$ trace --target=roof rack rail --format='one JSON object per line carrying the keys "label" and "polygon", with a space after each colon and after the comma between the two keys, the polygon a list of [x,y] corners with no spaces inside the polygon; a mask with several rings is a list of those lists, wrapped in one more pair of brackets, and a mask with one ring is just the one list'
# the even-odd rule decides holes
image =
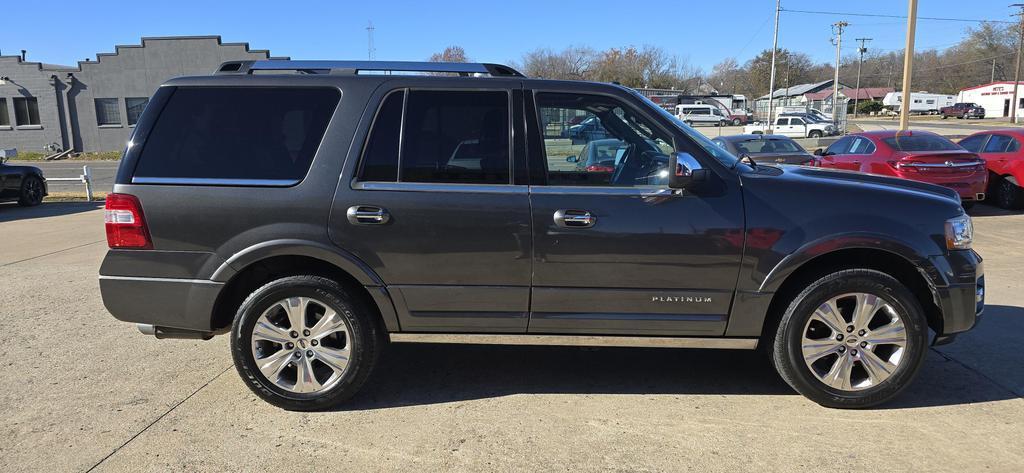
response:
{"label": "roof rack rail", "polygon": [[272,60],[238,61],[231,61],[223,63],[214,74],[251,74],[255,71],[295,71],[312,74],[358,74],[362,72],[408,72],[431,73],[450,73],[466,76],[478,74],[496,77],[525,77],[521,73],[510,67],[501,64],[483,63],[420,62],[402,61],[358,61],[304,60]]}

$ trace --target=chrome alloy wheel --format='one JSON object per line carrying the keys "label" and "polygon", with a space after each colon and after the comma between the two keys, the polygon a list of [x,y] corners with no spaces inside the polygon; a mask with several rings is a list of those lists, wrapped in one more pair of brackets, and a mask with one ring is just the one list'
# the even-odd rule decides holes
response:
{"label": "chrome alloy wheel", "polygon": [[342,379],[348,367],[353,347],[350,328],[344,318],[322,301],[306,297],[292,297],[277,302],[264,311],[254,325],[252,332],[252,354],[259,369],[266,378],[280,388],[293,393],[315,393],[331,389]]}
{"label": "chrome alloy wheel", "polygon": [[892,305],[873,294],[861,293],[850,293],[835,297],[820,305],[810,317],[804,328],[801,343],[802,356],[810,371],[823,383],[835,389],[846,391],[857,391],[877,386],[891,376],[899,366],[907,346],[908,338],[902,317]]}

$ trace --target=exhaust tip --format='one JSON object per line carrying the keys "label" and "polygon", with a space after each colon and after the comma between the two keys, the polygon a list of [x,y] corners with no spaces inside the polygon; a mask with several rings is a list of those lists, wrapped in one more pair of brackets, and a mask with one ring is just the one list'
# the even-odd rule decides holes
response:
{"label": "exhaust tip", "polygon": [[140,332],[145,335],[156,336],[156,326],[149,324],[137,324],[137,327]]}
{"label": "exhaust tip", "polygon": [[976,200],[981,201],[985,200],[986,196],[986,194],[984,193],[980,193],[976,194]]}

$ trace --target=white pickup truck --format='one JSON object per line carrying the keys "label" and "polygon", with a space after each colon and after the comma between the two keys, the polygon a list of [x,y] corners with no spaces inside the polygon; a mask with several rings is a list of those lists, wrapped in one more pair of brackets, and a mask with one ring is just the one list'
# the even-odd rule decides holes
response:
{"label": "white pickup truck", "polygon": [[[835,128],[831,123],[817,122],[812,122],[800,117],[777,117],[771,133],[796,138],[816,138],[835,134]],[[765,134],[769,124],[764,122],[755,122],[755,123],[744,126],[744,134]]]}

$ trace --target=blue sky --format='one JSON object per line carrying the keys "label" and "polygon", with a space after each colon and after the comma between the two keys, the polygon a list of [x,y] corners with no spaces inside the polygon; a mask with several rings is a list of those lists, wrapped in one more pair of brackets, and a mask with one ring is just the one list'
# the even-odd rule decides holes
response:
{"label": "blue sky", "polygon": [[[270,49],[273,54],[300,59],[364,59],[367,54],[367,22],[374,22],[377,60],[421,60],[451,44],[462,45],[473,60],[498,63],[518,60],[524,52],[540,47],[559,49],[574,44],[600,49],[625,45],[655,44],[707,71],[725,57],[735,57],[741,63],[771,44],[774,0],[649,2],[542,0],[495,1],[477,0],[402,2],[385,0],[318,2],[292,1],[271,3],[224,0],[157,2],[37,1],[17,3],[19,21],[6,21],[0,33],[0,49],[6,56],[27,48],[31,60],[65,64],[113,50],[114,44],[137,44],[142,36],[199,35],[220,34],[226,42],[248,42],[252,48]],[[854,37],[873,37],[870,47],[883,50],[902,49],[905,19],[782,13],[779,46],[807,53],[817,62],[833,61],[830,24],[841,19],[850,22],[843,43],[844,54],[855,52]],[[1009,1],[920,0],[919,16],[1009,20]],[[783,9],[906,15],[904,0],[866,0],[855,2],[835,2],[816,0],[783,0]],[[947,47],[958,42],[969,23],[920,20],[917,41],[919,47]]]}

